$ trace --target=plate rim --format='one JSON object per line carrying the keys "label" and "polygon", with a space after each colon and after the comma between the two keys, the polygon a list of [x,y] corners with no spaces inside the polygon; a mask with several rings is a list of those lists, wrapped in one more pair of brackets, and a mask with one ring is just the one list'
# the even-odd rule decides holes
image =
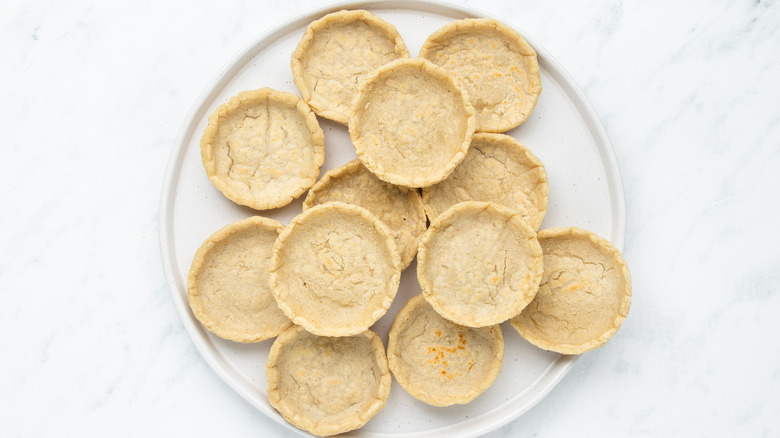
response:
{"label": "plate rim", "polygon": [[[181,300],[178,280],[181,276],[173,249],[173,221],[172,208],[176,194],[174,176],[179,174],[182,167],[185,148],[184,140],[192,135],[197,126],[197,122],[221,89],[255,54],[260,48],[293,28],[299,27],[301,22],[309,22],[341,9],[357,9],[369,7],[375,9],[401,9],[500,19],[487,11],[437,0],[365,0],[361,1],[341,0],[322,5],[306,12],[288,15],[277,24],[254,38],[227,61],[195,100],[181,125],[170,153],[162,185],[158,217],[160,251],[166,283],[181,321],[200,355],[214,372],[234,391],[269,418],[287,429],[305,435],[309,435],[285,421],[268,403],[259,403],[218,351],[214,351],[206,337],[202,336],[197,321],[191,316],[185,300]],[[614,208],[612,213],[613,233],[608,240],[623,252],[626,228],[626,209],[623,182],[614,149],[597,113],[583,91],[570,75],[547,50],[521,30],[516,29],[536,51],[540,62],[574,100],[573,101],[594,139],[608,177],[613,183],[607,185]],[[423,432],[412,432],[402,435],[408,437],[435,436],[452,436],[456,429],[460,437],[475,437],[499,428],[518,418],[540,402],[569,372],[579,356],[562,355],[551,363],[526,391],[535,392],[519,410],[509,402],[492,411],[459,423]],[[368,436],[389,436],[391,434],[362,432]],[[537,389],[536,382],[546,378],[545,384]]]}

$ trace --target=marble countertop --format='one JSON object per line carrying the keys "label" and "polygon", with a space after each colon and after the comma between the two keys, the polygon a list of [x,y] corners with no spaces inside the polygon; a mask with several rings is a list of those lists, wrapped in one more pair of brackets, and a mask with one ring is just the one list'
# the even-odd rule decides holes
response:
{"label": "marble countertop", "polygon": [[[233,55],[264,30],[323,2],[171,2],[11,1],[0,3],[0,139],[5,164],[0,175],[0,401],[3,435],[298,436],[265,417],[222,382],[199,355],[177,315],[164,279],[158,239],[158,207],[165,168],[179,127],[202,90]],[[452,2],[481,9],[526,32],[549,51],[577,81],[601,117],[623,174],[627,208],[627,230],[624,254],[633,275],[632,311],[618,334],[603,347],[585,354],[551,393],[527,413],[487,436],[770,436],[780,430],[780,352],[776,337],[780,296],[780,3],[768,1],[621,2],[617,0],[548,2],[485,0]]]}

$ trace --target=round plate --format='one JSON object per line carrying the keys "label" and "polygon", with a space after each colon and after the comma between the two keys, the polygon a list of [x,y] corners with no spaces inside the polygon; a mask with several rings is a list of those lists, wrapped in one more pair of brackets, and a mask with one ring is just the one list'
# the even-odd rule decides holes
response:
{"label": "round plate", "polygon": [[[324,9],[306,13],[262,35],[232,59],[198,100],[185,121],[172,153],[164,182],[160,210],[160,232],[162,257],[168,284],[177,310],[194,343],[207,362],[223,380],[259,410],[281,424],[292,428],[270,405],[267,398],[264,366],[272,341],[250,344],[239,344],[216,337],[203,328],[191,313],[187,302],[186,278],[194,253],[206,238],[224,225],[257,213],[287,223],[300,212],[303,196],[285,208],[260,212],[237,205],[225,198],[207,179],[200,157],[199,141],[210,112],[240,91],[268,87],[299,94],[293,83],[289,58],[308,24],[328,13],[343,9],[367,9],[395,25],[414,57],[429,34],[455,19],[490,16],[480,12],[432,2],[385,1],[339,3]],[[527,146],[546,166],[550,189],[548,213],[541,228],[576,226],[590,230],[608,239],[622,250],[625,227],[625,203],[620,175],[611,145],[597,116],[576,84],[542,47],[524,35],[537,52],[541,70],[543,90],[535,110],[526,122],[508,133]],[[442,408],[429,406],[409,396],[397,383],[393,383],[387,406],[361,429],[351,432],[348,436],[477,436],[504,425],[529,409],[546,395],[570,369],[577,358],[540,350],[520,338],[509,323],[502,324],[505,341],[505,356],[501,371],[494,384],[478,398],[467,405]],[[355,158],[355,153],[345,126],[320,118],[326,138],[326,156],[322,173]],[[403,273],[398,294],[389,312],[372,327],[386,343],[390,326],[401,305],[420,292],[414,263]]]}

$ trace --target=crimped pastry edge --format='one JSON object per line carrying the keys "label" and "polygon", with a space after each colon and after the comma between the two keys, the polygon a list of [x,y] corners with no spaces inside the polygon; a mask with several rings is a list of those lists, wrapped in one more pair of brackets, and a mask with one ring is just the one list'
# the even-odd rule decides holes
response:
{"label": "crimped pastry edge", "polygon": [[[281,232],[274,245],[270,269],[269,282],[274,297],[283,313],[295,323],[315,335],[336,337],[343,336],[350,336],[365,331],[386,313],[393,301],[398,290],[400,282],[401,266],[400,257],[392,235],[386,225],[367,210],[356,205],[339,202],[329,202],[309,209],[295,217],[287,227]],[[306,221],[311,216],[326,214],[334,209],[349,214],[356,214],[372,223],[378,233],[384,237],[384,242],[390,250],[394,272],[387,285],[387,293],[382,307],[374,310],[370,316],[363,320],[356,322],[350,327],[317,328],[304,316],[295,314],[288,304],[280,298],[280,290],[284,287],[279,280],[278,271],[283,263],[279,255],[280,250],[298,225]]]}
{"label": "crimped pastry edge", "polygon": [[569,355],[577,355],[603,346],[619,329],[627,317],[630,309],[632,290],[630,274],[628,267],[620,251],[606,239],[590,231],[576,227],[560,227],[542,230],[538,234],[538,240],[544,240],[571,236],[588,239],[597,247],[615,258],[616,265],[620,268],[627,288],[623,291],[624,300],[613,321],[613,325],[606,331],[591,341],[580,344],[569,344],[548,342],[535,336],[520,325],[517,317],[510,319],[511,324],[522,337],[532,344],[543,349]]}
{"label": "crimped pastry edge", "polygon": [[372,400],[365,410],[352,422],[345,424],[322,424],[316,420],[302,421],[297,421],[293,412],[283,412],[276,407],[281,398],[278,388],[280,376],[277,366],[283,349],[286,343],[294,341],[302,332],[308,332],[300,326],[293,325],[281,333],[272,344],[266,364],[267,393],[270,403],[285,420],[297,427],[319,436],[328,436],[342,433],[362,427],[385,406],[391,387],[392,379],[383,343],[378,335],[370,329],[352,336],[363,336],[370,339],[374,359],[382,374],[378,382],[377,393],[379,397]]}
{"label": "crimped pastry edge", "polygon": [[[400,59],[391,62],[373,72],[360,84],[358,93],[353,103],[348,128],[349,133],[356,151],[357,157],[364,166],[379,178],[389,183],[411,188],[418,188],[430,186],[445,179],[464,158],[469,147],[476,125],[474,110],[470,103],[467,92],[450,72],[427,60],[420,58]],[[451,88],[459,91],[467,119],[466,132],[462,143],[450,161],[438,172],[422,176],[415,172],[411,172],[406,175],[398,175],[384,170],[382,165],[373,160],[358,134],[358,108],[364,104],[366,99],[365,93],[382,77],[409,67],[418,69],[446,83]]]}
{"label": "crimped pastry edge", "polygon": [[[264,210],[286,206],[303,193],[315,183],[321,167],[324,162],[325,149],[324,144],[324,134],[314,113],[298,95],[266,87],[255,90],[241,91],[227,102],[219,106],[209,117],[208,122],[200,141],[201,159],[209,179],[222,194],[235,203],[259,210]],[[297,112],[303,117],[312,135],[313,146],[315,154],[312,164],[311,175],[301,187],[289,193],[278,194],[268,199],[258,199],[243,196],[230,185],[217,178],[216,160],[214,156],[214,147],[212,143],[218,132],[220,120],[236,110],[246,105],[260,104],[268,100],[273,100],[296,108]]]}
{"label": "crimped pastry edge", "polygon": [[366,10],[341,10],[324,16],[308,25],[302,38],[293,52],[291,58],[291,69],[294,83],[301,94],[303,99],[312,109],[318,115],[344,125],[348,124],[349,116],[328,108],[319,108],[312,104],[312,91],[308,88],[304,79],[305,71],[302,61],[314,37],[315,33],[324,30],[335,23],[339,24],[354,21],[362,21],[379,30],[395,43],[396,53],[401,58],[409,58],[410,54],[407,47],[395,26],[376,15]]}
{"label": "crimped pastry edge", "polygon": [[235,232],[249,227],[256,226],[275,231],[278,235],[285,226],[276,220],[260,216],[252,216],[226,225],[208,237],[200,246],[193,257],[187,279],[188,302],[194,315],[206,329],[222,338],[242,343],[251,343],[258,342],[275,337],[282,331],[292,325],[291,321],[283,326],[266,330],[262,332],[249,334],[242,330],[228,329],[220,326],[205,315],[199,301],[193,298],[199,295],[199,287],[198,276],[202,271],[209,255],[220,242],[232,236]]}
{"label": "crimped pastry edge", "polygon": [[396,380],[404,389],[408,393],[417,399],[433,406],[450,406],[456,404],[465,404],[474,400],[491,386],[498,375],[502,365],[504,354],[504,344],[502,328],[500,324],[485,327],[491,327],[498,333],[493,339],[498,348],[495,356],[491,358],[491,366],[483,381],[476,385],[468,392],[463,394],[459,397],[446,399],[442,398],[437,398],[435,394],[429,394],[414,387],[402,374],[398,373],[398,356],[397,352],[398,334],[415,309],[428,301],[420,294],[411,298],[400,310],[393,322],[388,337],[387,359],[389,367]]}
{"label": "crimped pastry edge", "polygon": [[[543,270],[543,259],[542,250],[538,242],[536,231],[516,212],[498,204],[490,202],[468,201],[456,204],[437,217],[435,221],[431,223],[421,239],[418,251],[417,278],[422,290],[422,295],[441,316],[456,323],[470,327],[482,327],[501,323],[519,314],[526,305],[530,303],[535,295],[542,278]],[[523,233],[533,237],[532,242],[536,242],[536,246],[532,244],[532,263],[529,267],[534,277],[531,287],[534,291],[530,298],[513,316],[503,319],[487,320],[467,319],[469,315],[454,315],[446,309],[444,305],[436,299],[430,279],[424,274],[429,262],[428,257],[428,247],[429,243],[439,229],[448,226],[453,217],[463,211],[472,210],[494,210],[505,216],[523,230]]]}
{"label": "crimped pastry edge", "polygon": [[431,34],[422,45],[418,57],[427,59],[433,46],[442,45],[442,40],[461,33],[465,33],[473,30],[486,29],[494,30],[520,49],[522,56],[532,58],[529,74],[539,79],[539,86],[534,88],[535,93],[532,93],[531,111],[526,114],[521,114],[518,119],[506,118],[505,122],[489,127],[477,126],[475,131],[498,133],[505,132],[518,126],[526,121],[535,107],[542,90],[541,79],[541,71],[539,66],[536,52],[533,48],[517,30],[497,20],[490,18],[465,18],[448,23]]}
{"label": "crimped pastry edge", "polygon": [[[541,169],[540,178],[540,184],[545,185],[545,196],[543,200],[544,208],[539,210],[539,220],[529,224],[536,230],[539,230],[547,211],[549,199],[549,182],[544,164],[522,143],[513,137],[500,133],[490,133],[482,132],[473,134],[471,145],[469,150],[470,152],[475,141],[482,141],[489,140],[509,146],[513,153],[521,154],[524,158],[536,167]],[[431,206],[430,200],[432,196],[432,193],[436,191],[436,184],[422,189],[422,199],[426,215],[431,222],[438,216]],[[490,201],[504,206],[513,210],[512,206],[499,203],[494,201]],[[475,199],[475,201],[482,201],[489,202],[481,199]],[[483,181],[487,184],[492,183],[489,181]]]}
{"label": "crimped pastry edge", "polygon": [[[355,159],[341,166],[328,171],[310,188],[306,197],[303,203],[302,210],[305,211],[313,207],[317,199],[318,194],[327,189],[332,181],[353,174],[359,170],[362,165],[359,160]],[[415,189],[411,189],[401,186],[395,186],[400,189],[407,190],[411,193],[416,210],[420,213],[419,221],[414,224],[414,229],[419,229],[420,231],[410,250],[401,254],[401,248],[398,248],[401,258],[402,270],[410,265],[416,255],[420,239],[426,228],[426,220],[427,216],[425,210],[422,197]]]}

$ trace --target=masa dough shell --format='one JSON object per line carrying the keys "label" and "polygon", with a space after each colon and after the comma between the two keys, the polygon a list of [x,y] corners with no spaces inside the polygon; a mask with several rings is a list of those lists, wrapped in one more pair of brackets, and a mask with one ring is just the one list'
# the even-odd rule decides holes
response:
{"label": "masa dough shell", "polygon": [[303,211],[317,205],[335,201],[357,205],[365,208],[388,226],[401,256],[401,263],[404,268],[410,264],[416,255],[419,239],[426,228],[426,218],[421,195],[417,190],[392,185],[379,179],[360,164],[359,160],[353,160],[338,168],[328,171],[309,191],[303,205]]}
{"label": "masa dough shell", "polygon": [[540,348],[565,354],[579,354],[599,347],[615,334],[628,314],[631,298],[631,283],[628,268],[621,254],[610,242],[589,231],[573,227],[541,230],[538,236],[544,255],[544,272],[542,281],[535,299],[516,317],[511,320],[512,325],[522,337]]}
{"label": "masa dough shell", "polygon": [[293,326],[279,335],[272,345],[266,365],[267,392],[271,405],[291,424],[320,437],[346,432],[363,426],[385,406],[391,386],[391,376],[382,342],[377,334],[369,330],[350,337],[323,337],[314,335],[299,326]]}
{"label": "masa dough shell", "polygon": [[409,58],[409,52],[400,35],[392,24],[365,10],[343,10],[325,16],[309,25],[292,55],[291,66],[294,81],[305,101],[319,115],[345,125],[348,123],[353,101],[357,93],[359,82],[369,73],[389,62],[399,58]]}
{"label": "masa dough shell", "polygon": [[210,181],[228,198],[237,203],[258,210],[263,210],[285,206],[315,183],[324,160],[324,135],[313,112],[297,95],[267,88],[241,92],[216,109],[210,116],[200,144],[202,161]]}
{"label": "masa dough shell", "polygon": [[480,201],[493,202],[519,212],[536,231],[540,228],[547,210],[549,188],[547,175],[542,162],[514,138],[503,134],[480,133],[474,135],[467,156],[444,181],[423,189],[422,196],[428,218],[432,221],[448,208],[460,202],[471,201]]}
{"label": "masa dough shell", "polygon": [[542,89],[540,72],[536,52],[517,31],[494,19],[459,19],[446,25],[429,36],[421,48],[419,56],[451,71],[462,81],[476,113],[476,131],[481,132],[503,132],[522,124],[533,111]]}
{"label": "masa dough shell", "polygon": [[210,236],[196,252],[188,276],[188,300],[194,315],[208,330],[223,338],[239,342],[256,342],[271,338],[290,326],[291,322],[278,307],[268,284],[269,267],[274,243],[284,227],[281,223],[271,219],[255,216],[232,223]]}
{"label": "masa dough shell", "polygon": [[361,163],[379,178],[393,184],[409,187],[425,187],[437,183],[447,177],[466,155],[474,129],[474,113],[466,94],[450,73],[423,59],[398,59],[375,71],[363,81],[354,105],[349,124],[349,133]]}
{"label": "masa dough shell", "polygon": [[440,316],[420,294],[408,301],[398,314],[389,333],[388,354],[389,367],[399,384],[412,396],[426,403],[436,406],[446,406],[469,403],[490,387],[499,373],[503,359],[504,343],[500,325],[472,328],[456,324]]}
{"label": "masa dough shell", "polygon": [[398,290],[401,270],[400,259],[394,240],[387,226],[362,207],[338,202],[331,202],[308,209],[294,219],[282,232],[274,245],[269,280],[273,294],[283,312],[295,323],[320,336],[347,336],[363,332],[387,312]]}
{"label": "masa dough shell", "polygon": [[470,327],[482,327],[501,323],[517,315],[535,296],[542,274],[542,251],[536,237],[536,233],[518,213],[496,204],[483,202],[470,201],[455,205],[438,217],[423,236],[418,252],[417,276],[425,298],[440,315],[453,322]]}

